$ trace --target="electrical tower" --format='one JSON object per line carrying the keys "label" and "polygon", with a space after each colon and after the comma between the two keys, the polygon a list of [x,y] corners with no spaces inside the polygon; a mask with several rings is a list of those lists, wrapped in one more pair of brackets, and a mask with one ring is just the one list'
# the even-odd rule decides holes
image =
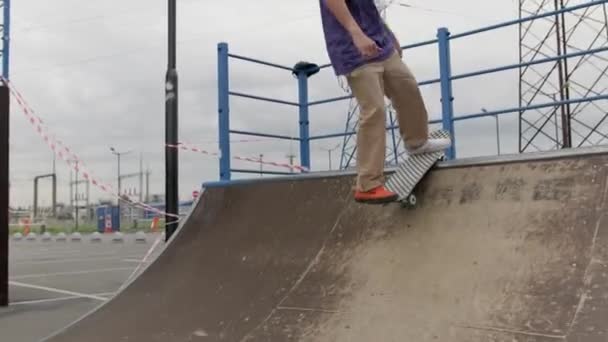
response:
{"label": "electrical tower", "polygon": [[0,7],[3,11],[3,16],[2,23],[0,27],[2,40],[2,44],[0,54],[2,61],[2,76],[7,79],[9,79],[9,60],[10,52],[9,54],[10,40],[10,0],[0,0]]}
{"label": "electrical tower", "polygon": [[[539,109],[519,111],[519,152],[545,151],[566,148],[597,145],[603,143],[608,136],[608,105],[603,101],[575,104],[561,104]],[[521,63],[605,47],[608,43],[607,9],[605,3],[595,6],[523,23],[519,27]],[[520,107],[558,102],[601,95],[608,89],[608,56],[598,53],[520,68]],[[519,0],[520,19],[557,10],[588,2],[583,0]]]}

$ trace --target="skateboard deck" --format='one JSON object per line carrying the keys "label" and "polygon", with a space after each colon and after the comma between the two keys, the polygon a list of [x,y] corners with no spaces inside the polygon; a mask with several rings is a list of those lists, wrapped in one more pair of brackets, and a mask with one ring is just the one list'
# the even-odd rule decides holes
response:
{"label": "skateboard deck", "polygon": [[[389,177],[386,186],[388,190],[397,193],[399,198],[396,200],[405,204],[413,207],[416,203],[416,198],[413,191],[417,185],[434,165],[445,156],[445,151],[437,151],[439,152],[425,153],[407,156],[409,157],[400,163],[395,173]],[[430,134],[430,138],[450,138],[449,132],[442,130],[437,130]]]}

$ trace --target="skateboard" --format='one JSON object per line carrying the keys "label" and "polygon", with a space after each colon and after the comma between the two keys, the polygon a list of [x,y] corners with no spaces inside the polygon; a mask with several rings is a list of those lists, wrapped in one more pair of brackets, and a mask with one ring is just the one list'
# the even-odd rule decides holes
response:
{"label": "skateboard", "polygon": [[[385,187],[389,190],[399,195],[397,201],[401,203],[403,207],[414,207],[417,203],[417,199],[413,191],[417,185],[437,162],[445,159],[445,151],[437,151],[439,152],[424,153],[415,155],[411,155],[406,159],[400,163],[395,173],[389,177]],[[442,130],[437,130],[430,134],[430,138],[450,138],[449,132]]]}

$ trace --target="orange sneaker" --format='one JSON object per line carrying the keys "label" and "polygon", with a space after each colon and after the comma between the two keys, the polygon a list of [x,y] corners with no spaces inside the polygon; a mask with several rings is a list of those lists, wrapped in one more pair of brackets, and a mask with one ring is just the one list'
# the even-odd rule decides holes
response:
{"label": "orange sneaker", "polygon": [[392,192],[387,190],[383,185],[366,192],[356,191],[354,196],[356,201],[361,203],[380,204],[388,203],[396,201],[398,199],[398,195]]}

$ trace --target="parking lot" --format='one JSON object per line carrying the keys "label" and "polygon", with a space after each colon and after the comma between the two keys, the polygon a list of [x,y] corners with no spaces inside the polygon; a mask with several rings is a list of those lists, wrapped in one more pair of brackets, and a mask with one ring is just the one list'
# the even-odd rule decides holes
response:
{"label": "parking lot", "polygon": [[157,256],[163,245],[161,234],[147,234],[144,241],[136,241],[135,234],[123,235],[123,242],[113,241],[113,236],[107,235],[101,237],[101,241],[92,241],[91,236],[85,235],[79,240],[72,240],[69,235],[65,241],[57,241],[56,237],[46,241],[39,237],[34,240],[22,239],[18,241],[12,239],[10,246],[10,307],[0,309],[0,341],[27,342],[37,341],[72,322],[111,298],[128,279],[137,276],[143,267]]}

